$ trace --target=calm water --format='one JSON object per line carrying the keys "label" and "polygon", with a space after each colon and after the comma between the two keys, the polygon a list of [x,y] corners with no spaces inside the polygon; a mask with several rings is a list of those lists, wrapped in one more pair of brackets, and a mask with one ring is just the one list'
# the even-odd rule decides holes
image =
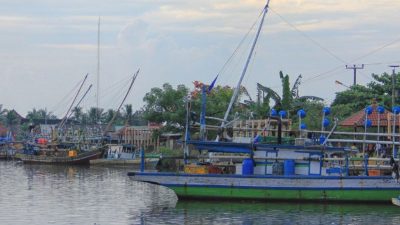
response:
{"label": "calm water", "polygon": [[166,188],[131,181],[126,175],[127,169],[114,169],[99,167],[74,167],[31,165],[0,161],[0,224],[94,224],[98,225],[115,224],[247,224],[388,224],[400,224],[400,207],[389,205],[310,204],[284,203],[220,202],[210,202],[188,201],[178,202],[173,192]]}

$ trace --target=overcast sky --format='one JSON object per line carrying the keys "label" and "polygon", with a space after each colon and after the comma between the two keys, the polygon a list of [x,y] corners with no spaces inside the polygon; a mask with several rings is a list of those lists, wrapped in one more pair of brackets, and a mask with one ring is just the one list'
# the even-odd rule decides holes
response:
{"label": "overcast sky", "polygon": [[[184,84],[190,87],[195,79],[209,84],[221,69],[250,28],[257,20],[266,1],[261,0],[80,0],[0,0],[0,77],[0,103],[9,109],[14,108],[23,115],[33,108],[45,108],[58,116],[63,115],[79,81],[89,72],[88,84],[96,85],[97,63],[97,27],[99,15],[101,19],[100,77],[100,106],[107,109],[117,107],[127,89],[128,79],[137,69],[142,69],[127,102],[133,104],[135,111],[143,105],[143,96],[153,87],[160,87],[163,83]],[[334,83],[336,79],[347,85],[353,84],[353,72],[344,68],[346,64],[366,64],[365,69],[358,72],[357,83],[364,84],[371,81],[370,73],[390,72],[389,64],[400,63],[400,31],[398,23],[400,19],[400,0],[271,0],[270,7],[255,54],[243,83],[254,99],[257,82],[281,92],[279,70],[290,75],[292,84],[298,75],[302,73],[303,81],[300,87],[300,95],[315,95],[325,98],[328,105],[334,98],[336,92],[346,88]],[[234,86],[239,78],[255,29],[251,29],[249,37],[244,42],[218,79],[217,84]],[[96,105],[96,87],[83,102],[85,109]]]}

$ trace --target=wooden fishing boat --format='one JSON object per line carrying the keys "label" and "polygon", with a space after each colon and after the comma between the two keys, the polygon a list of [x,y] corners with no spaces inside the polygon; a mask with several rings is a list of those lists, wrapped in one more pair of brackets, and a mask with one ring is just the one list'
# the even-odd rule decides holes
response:
{"label": "wooden fishing boat", "polygon": [[94,150],[77,153],[75,150],[64,151],[60,151],[55,154],[54,152],[50,153],[50,152],[38,155],[32,154],[16,154],[15,158],[19,159],[25,163],[30,163],[53,164],[89,164],[90,160],[96,159],[100,157],[103,151],[102,149],[98,149]]}

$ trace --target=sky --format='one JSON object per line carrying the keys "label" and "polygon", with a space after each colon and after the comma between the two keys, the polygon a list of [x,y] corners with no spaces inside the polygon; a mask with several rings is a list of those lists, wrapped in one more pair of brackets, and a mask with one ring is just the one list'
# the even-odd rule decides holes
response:
{"label": "sky", "polygon": [[[216,84],[235,86],[242,70],[259,20],[259,15],[267,1],[261,0],[79,0],[0,0],[0,103],[6,109],[14,109],[22,115],[33,109],[45,109],[60,117],[65,114],[72,99],[85,75],[89,74],[84,90],[91,84],[95,85],[81,104],[83,108],[95,107],[97,93],[99,97],[99,106],[106,109],[118,107],[128,87],[130,77],[140,68],[140,73],[126,102],[133,105],[134,111],[144,106],[143,97],[154,87],[160,87],[167,82],[173,85],[183,84],[191,88],[194,80],[209,83],[220,73]],[[290,75],[291,85],[300,73],[303,78],[299,89],[300,95],[314,95],[324,98],[327,105],[333,101],[336,92],[346,90],[345,86],[336,84],[335,79],[349,86],[353,84],[353,70],[345,69],[345,65],[365,65],[364,69],[357,72],[357,84],[365,84],[372,81],[371,74],[392,73],[389,65],[400,64],[400,30],[398,24],[400,20],[400,1],[396,0],[271,0],[269,10],[249,68],[242,84],[247,88],[253,99],[256,99],[256,82],[269,87],[281,93],[280,71]],[[98,56],[97,51],[98,23],[100,17],[100,92],[96,92]],[[242,44],[237,48],[242,39]]]}

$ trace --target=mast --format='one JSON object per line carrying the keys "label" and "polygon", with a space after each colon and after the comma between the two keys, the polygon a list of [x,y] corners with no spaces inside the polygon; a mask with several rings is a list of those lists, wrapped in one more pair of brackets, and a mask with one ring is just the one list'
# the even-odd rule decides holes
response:
{"label": "mast", "polygon": [[[74,108],[80,107],[79,106],[80,104],[86,96],[91,89],[93,85],[91,83],[90,85],[84,94],[78,102]],[[69,115],[67,117],[65,121],[65,122],[72,116],[73,112],[71,111]]]}
{"label": "mast", "polygon": [[63,118],[59,125],[59,129],[61,129],[65,123],[68,116],[78,96],[86,80],[87,80],[88,75],[87,73],[78,90],[78,91],[75,96],[70,106],[67,111],[66,115]]}
{"label": "mast", "polygon": [[108,131],[109,130],[117,115],[119,111],[126,99],[131,90],[134,83],[140,71],[140,69],[138,69],[136,73],[133,75],[132,80],[128,89],[128,90],[119,106],[112,118],[107,125],[106,129],[104,131],[103,136],[105,136]]}
{"label": "mast", "polygon": [[220,128],[224,128],[233,105],[236,100],[238,96],[240,87],[245,74],[246,74],[247,69],[251,59],[253,55],[254,50],[259,36],[263,25],[265,16],[268,11],[269,4],[270,0],[267,0],[267,3],[263,10],[263,13],[262,18],[257,31],[256,36],[254,40],[245,65],[242,72],[241,76],[232,96],[227,110],[225,113],[223,121]]}
{"label": "mast", "polygon": [[99,115],[99,104],[100,86],[100,16],[98,19],[98,26],[97,43],[97,76],[96,95],[96,104],[97,116],[96,120],[98,121],[100,116]]}

